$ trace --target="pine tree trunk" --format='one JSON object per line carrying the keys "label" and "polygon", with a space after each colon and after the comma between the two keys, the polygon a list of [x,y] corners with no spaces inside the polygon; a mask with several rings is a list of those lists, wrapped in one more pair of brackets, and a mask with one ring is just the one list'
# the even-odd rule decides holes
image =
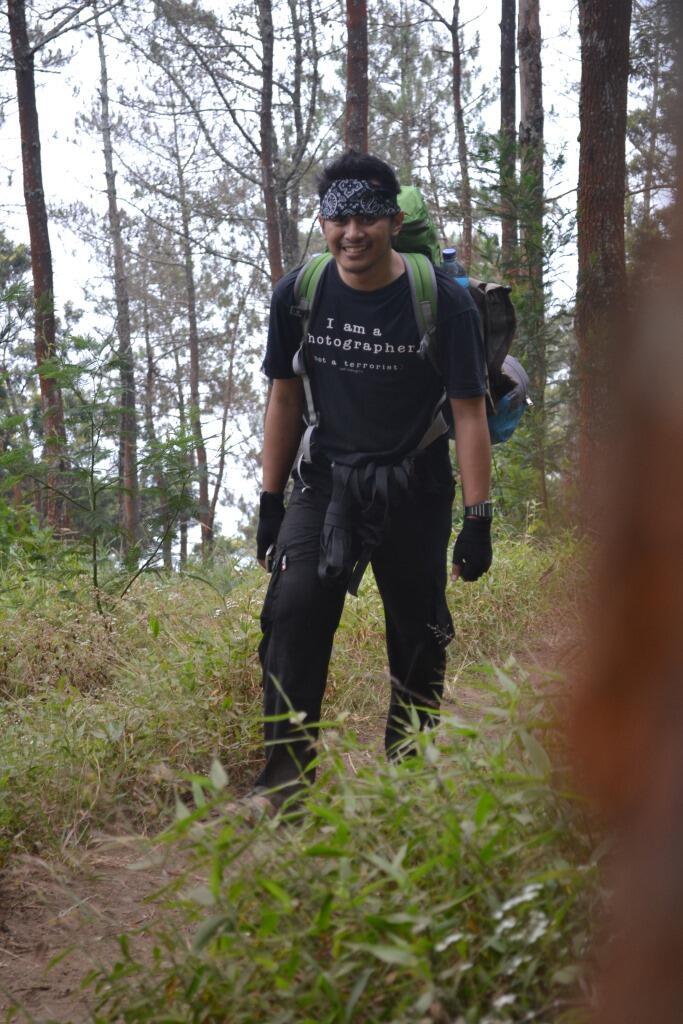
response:
{"label": "pine tree trunk", "polygon": [[544,207],[544,125],[539,0],[519,0],[518,44],[520,75],[520,100],[521,116],[519,132],[520,162],[519,204],[521,237],[521,259],[525,278],[520,284],[521,325],[524,336],[532,398],[534,402],[533,429],[534,464],[538,474],[541,502],[548,509],[545,444],[546,432],[545,391],[547,373],[545,339],[544,261],[543,219]]}
{"label": "pine tree trunk", "polygon": [[[650,228],[652,219],[652,190],[655,178],[657,157],[658,131],[658,118],[661,84],[660,77],[662,50],[662,35],[661,12],[655,6],[655,33],[652,42],[653,52],[652,91],[648,121],[650,128],[646,159],[643,187],[643,226],[646,230]],[[679,116],[683,116],[683,112],[679,110]]]}
{"label": "pine tree trunk", "polygon": [[180,149],[175,108],[173,112],[174,140],[174,150],[178,187],[178,197],[181,220],[181,244],[185,277],[188,320],[188,334],[190,365],[190,401],[189,416],[194,445],[199,490],[198,515],[201,531],[201,546],[203,556],[208,553],[212,540],[209,522],[209,500],[207,455],[202,433],[201,414],[199,338],[194,267],[190,226],[190,209]]}
{"label": "pine tree trunk", "polygon": [[462,240],[459,254],[461,261],[468,269],[471,265],[472,255],[473,220],[471,186],[470,182],[468,149],[462,101],[462,61],[460,41],[460,0],[454,0],[450,30],[452,42],[452,95],[455,118],[458,159],[460,171],[460,201],[462,220]]}
{"label": "pine tree trunk", "polygon": [[271,0],[257,0],[260,34],[262,45],[262,77],[260,123],[260,147],[262,187],[266,216],[267,245],[271,282],[275,283],[284,275],[274,167],[274,133],[272,116],[274,35]]}
{"label": "pine tree trunk", "polygon": [[[177,348],[174,344],[174,353],[176,385],[178,402],[178,410],[181,435],[184,439],[187,434],[187,422],[185,397],[182,378],[182,372]],[[182,572],[187,567],[188,549],[188,512],[182,508],[179,515],[179,536],[180,540],[179,555],[179,568]],[[191,451],[187,453],[187,459],[189,476],[194,472],[194,464]]]}
{"label": "pine tree trunk", "polygon": [[[146,275],[143,270],[143,330],[145,343],[146,369],[144,404],[145,427],[149,453],[157,453],[157,439],[154,421],[154,397],[156,369],[152,347]],[[160,519],[162,534],[162,558],[165,571],[171,572],[173,567],[172,554],[173,531],[170,529],[171,521],[168,499],[168,486],[166,478],[158,462],[154,467],[153,476],[160,502]]]}
{"label": "pine tree trunk", "polygon": [[409,184],[413,178],[412,129],[416,113],[414,109],[414,59],[411,61],[411,48],[414,48],[415,39],[409,23],[409,13],[401,2],[399,14],[400,19],[399,62],[400,84],[400,163],[397,169],[399,181]]}
{"label": "pine tree trunk", "polygon": [[516,41],[515,37],[516,21],[516,0],[502,0],[501,17],[500,104],[501,117],[500,138],[501,252],[501,267],[505,278],[509,279],[515,273],[518,241],[516,211]]}
{"label": "pine tree trunk", "polygon": [[234,367],[236,351],[236,338],[237,330],[229,334],[230,339],[227,357],[227,371],[223,397],[223,410],[221,424],[221,443],[219,459],[212,496],[210,504],[209,517],[212,533],[214,528],[216,512],[224,475],[225,469],[227,423],[233,407],[234,397]]}
{"label": "pine tree trunk", "polygon": [[66,505],[56,489],[61,489],[66,439],[61,391],[57,382],[42,372],[42,364],[55,356],[55,327],[53,274],[46,205],[43,187],[39,125],[35,90],[34,55],[29,43],[24,0],[8,0],[8,17],[17,86],[17,97],[20,125],[24,192],[29,230],[35,308],[34,343],[40,388],[44,443],[44,459],[48,469],[48,490],[45,505],[45,519],[54,528],[65,528],[67,524]]}
{"label": "pine tree trunk", "polygon": [[367,0],[346,0],[347,48],[347,67],[344,146],[365,153],[368,149],[368,49],[367,26]]}
{"label": "pine tree trunk", "polygon": [[579,353],[580,466],[584,515],[589,515],[596,498],[595,471],[607,433],[611,415],[609,382],[612,353],[609,338],[619,335],[618,326],[626,312],[626,287],[624,221],[625,183],[625,146],[629,65],[629,44],[632,0],[580,0],[579,13],[582,71],[580,101],[580,148],[578,194],[578,255],[579,261],[575,323]]}
{"label": "pine tree trunk", "polygon": [[95,26],[98,42],[100,65],[101,126],[105,164],[109,224],[112,242],[114,266],[114,286],[116,309],[116,328],[119,345],[121,404],[120,437],[119,446],[123,551],[124,562],[136,561],[135,554],[139,537],[139,498],[137,464],[137,425],[135,368],[131,337],[128,283],[113,164],[107,66],[102,30],[95,5]]}

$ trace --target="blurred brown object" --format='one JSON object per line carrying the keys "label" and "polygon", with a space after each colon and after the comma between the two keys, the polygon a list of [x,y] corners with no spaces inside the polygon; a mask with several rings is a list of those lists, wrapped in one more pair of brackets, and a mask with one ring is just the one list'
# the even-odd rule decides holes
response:
{"label": "blurred brown object", "polygon": [[616,842],[607,881],[610,894],[609,919],[597,953],[601,964],[597,1006],[593,1019],[600,1024],[680,1024],[683,1018],[683,211],[679,192],[673,237],[661,246],[656,258],[655,283],[636,296],[631,336],[619,339],[622,357],[619,369],[620,437],[610,451],[606,538],[599,562],[598,583],[590,604],[591,633],[585,678],[577,698],[573,723],[577,771],[584,789],[592,796]]}

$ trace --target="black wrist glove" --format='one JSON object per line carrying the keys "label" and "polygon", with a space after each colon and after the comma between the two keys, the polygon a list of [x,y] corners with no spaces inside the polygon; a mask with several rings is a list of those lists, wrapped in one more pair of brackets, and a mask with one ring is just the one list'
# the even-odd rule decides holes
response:
{"label": "black wrist glove", "polygon": [[462,579],[469,582],[477,580],[488,570],[492,563],[491,520],[486,518],[465,518],[461,530],[456,539],[453,551],[453,564],[460,566]]}
{"label": "black wrist glove", "polygon": [[262,492],[260,499],[259,518],[257,530],[257,560],[264,560],[269,547],[275,544],[285,512],[284,495],[279,493]]}

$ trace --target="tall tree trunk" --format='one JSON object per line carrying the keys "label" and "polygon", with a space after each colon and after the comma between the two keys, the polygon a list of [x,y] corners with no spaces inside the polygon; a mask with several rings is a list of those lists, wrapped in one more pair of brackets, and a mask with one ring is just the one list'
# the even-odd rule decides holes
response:
{"label": "tall tree trunk", "polygon": [[516,0],[502,0],[501,11],[500,107],[501,119],[500,133],[501,263],[504,277],[508,278],[514,273],[517,259],[516,172]]}
{"label": "tall tree trunk", "polygon": [[42,372],[42,364],[55,356],[55,328],[53,274],[47,214],[43,187],[39,127],[35,89],[34,54],[29,43],[24,0],[8,0],[8,17],[17,86],[17,97],[20,125],[24,192],[29,230],[35,311],[34,339],[36,363],[39,377],[44,440],[44,458],[48,468],[48,491],[45,506],[46,521],[53,527],[64,528],[67,524],[66,505],[58,490],[61,486],[66,439],[61,391],[57,381]]}
{"label": "tall tree trunk", "polygon": [[102,31],[96,4],[94,5],[100,64],[100,91],[101,121],[108,205],[108,214],[114,261],[114,290],[117,315],[116,327],[119,344],[121,407],[119,448],[123,550],[124,562],[135,562],[139,531],[139,497],[137,463],[137,425],[135,368],[131,337],[128,282],[125,262],[120,213],[117,200],[110,119],[107,64]]}
{"label": "tall tree trunk", "polygon": [[290,66],[292,70],[291,115],[294,127],[294,136],[284,140],[284,150],[293,157],[285,162],[290,165],[289,171],[278,156],[276,135],[272,132],[273,146],[274,188],[276,193],[283,266],[284,273],[290,270],[301,262],[298,227],[300,204],[299,178],[292,176],[291,164],[297,165],[306,147],[307,132],[302,105],[302,86],[305,74],[315,74],[315,70],[306,67],[303,46],[304,27],[299,13],[299,0],[288,0],[292,38],[293,53],[290,58]]}
{"label": "tall tree trunk", "polygon": [[190,402],[189,415],[194,444],[199,492],[198,515],[201,531],[201,546],[203,555],[207,554],[212,542],[209,520],[209,501],[207,456],[202,432],[201,413],[199,339],[194,268],[190,227],[190,208],[187,194],[184,170],[180,150],[176,112],[173,105],[174,153],[178,185],[178,197],[181,219],[181,240],[185,277],[188,315],[188,333],[190,364]]}
{"label": "tall tree trunk", "polygon": [[625,172],[625,144],[629,63],[629,44],[632,0],[579,0],[579,26],[581,42],[580,145],[578,195],[578,257],[579,261],[575,325],[579,350],[580,463],[584,515],[589,515],[595,500],[595,472],[610,420],[609,373],[613,354],[608,340],[617,334],[614,327],[625,314],[627,292],[626,285],[624,228]]}
{"label": "tall tree trunk", "polygon": [[[660,76],[662,52],[662,11],[655,5],[654,13],[655,23],[655,30],[652,42],[653,51],[652,90],[649,112],[649,137],[647,149],[645,156],[645,165],[643,201],[643,227],[647,230],[651,227],[652,213],[652,190],[655,178],[659,129],[658,117],[661,85]],[[679,109],[679,117],[683,113]]]}
{"label": "tall tree trunk", "polygon": [[399,35],[400,111],[400,162],[397,169],[399,181],[408,184],[412,183],[413,167],[413,157],[411,132],[414,121],[414,86],[415,64],[413,50],[416,42],[409,23],[410,14],[402,1],[399,12]]}
{"label": "tall tree trunk", "polygon": [[548,507],[545,446],[546,425],[545,418],[545,396],[546,374],[543,224],[544,202],[544,125],[539,0],[519,0],[518,44],[520,73],[520,99],[521,117],[519,133],[520,153],[520,219],[524,281],[521,291],[522,325],[526,343],[527,363],[534,404],[534,462],[539,478],[540,495],[544,508]]}
{"label": "tall tree trunk", "polygon": [[[181,435],[184,439],[187,435],[187,422],[185,396],[183,387],[182,374],[177,345],[174,343],[174,353],[176,384],[178,399],[178,410]],[[188,512],[182,508],[179,515],[179,535],[180,539],[179,562],[179,570],[183,570],[187,568],[188,548]],[[191,451],[187,455],[189,476],[194,472],[194,464]]]}
{"label": "tall tree trunk", "polygon": [[156,430],[154,423],[154,392],[156,369],[151,341],[151,330],[147,289],[146,271],[143,267],[143,329],[146,359],[146,371],[144,397],[144,407],[145,427],[149,453],[155,452],[156,458],[153,471],[154,483],[159,495],[160,507],[160,525],[162,532],[162,556],[164,569],[171,573],[173,566],[172,555],[173,532],[171,528],[171,518],[168,499],[168,483],[159,461]]}
{"label": "tall tree trunk", "polygon": [[266,216],[267,245],[271,282],[276,283],[283,275],[282,251],[280,234],[274,165],[274,134],[272,114],[273,92],[273,69],[274,35],[271,0],[257,0],[260,34],[262,46],[262,79],[260,121],[260,150],[262,187]]}
{"label": "tall tree trunk", "polygon": [[450,28],[452,47],[452,94],[455,119],[458,159],[460,171],[460,201],[462,220],[462,241],[459,255],[462,263],[469,269],[472,258],[473,217],[472,206],[472,196],[469,171],[469,161],[462,100],[462,61],[460,35],[460,0],[454,0]]}
{"label": "tall tree trunk", "polygon": [[344,141],[347,149],[351,148],[363,153],[368,151],[368,55],[367,4],[366,0],[346,0],[347,50],[347,67]]}
{"label": "tall tree trunk", "polygon": [[216,512],[225,470],[226,454],[227,424],[233,406],[234,396],[234,366],[236,351],[236,330],[229,335],[230,340],[227,356],[228,361],[226,378],[223,397],[223,410],[221,422],[220,447],[219,462],[213,489],[213,493],[210,504],[209,517],[212,533],[214,528]]}

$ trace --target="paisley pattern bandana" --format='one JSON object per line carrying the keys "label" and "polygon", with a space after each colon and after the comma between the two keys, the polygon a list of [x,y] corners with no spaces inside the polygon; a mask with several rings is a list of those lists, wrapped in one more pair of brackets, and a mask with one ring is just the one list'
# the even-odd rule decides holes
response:
{"label": "paisley pattern bandana", "polygon": [[353,216],[362,216],[376,219],[397,215],[400,210],[396,198],[392,193],[365,180],[351,179],[339,179],[334,181],[324,195],[320,207],[320,215],[325,220],[335,220]]}

